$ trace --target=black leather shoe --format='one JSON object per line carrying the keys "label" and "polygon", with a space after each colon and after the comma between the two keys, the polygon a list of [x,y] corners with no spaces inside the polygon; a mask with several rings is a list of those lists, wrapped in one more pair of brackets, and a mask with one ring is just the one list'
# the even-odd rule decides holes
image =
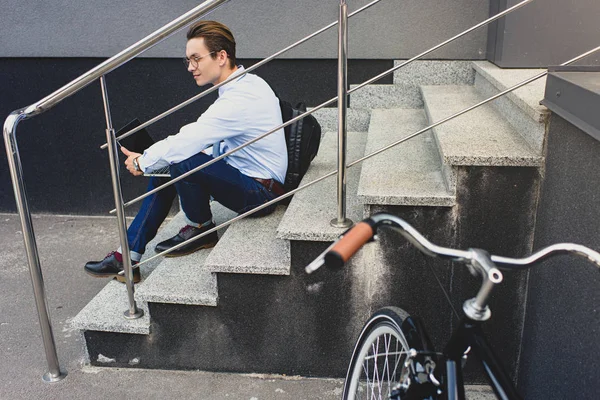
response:
{"label": "black leather shoe", "polygon": [[[155,249],[157,253],[165,251],[191,238],[199,235],[216,226],[212,223],[206,227],[198,228],[188,225],[187,225],[182,228],[177,235],[156,245]],[[215,246],[218,240],[217,232],[215,231],[197,240],[191,242],[165,255],[167,257],[177,257],[187,255],[202,249],[210,248]]]}
{"label": "black leather shoe", "polygon": [[[90,261],[84,266],[84,270],[89,274],[95,277],[114,277],[118,281],[124,283],[126,282],[124,272],[123,263],[117,260],[115,256],[115,252],[111,252],[101,261]],[[134,283],[140,282],[141,278],[139,267],[134,266],[138,263],[133,260],[133,279]]]}

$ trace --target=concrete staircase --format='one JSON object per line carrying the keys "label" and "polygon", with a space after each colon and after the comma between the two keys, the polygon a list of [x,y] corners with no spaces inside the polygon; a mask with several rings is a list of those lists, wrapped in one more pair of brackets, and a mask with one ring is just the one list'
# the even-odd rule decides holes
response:
{"label": "concrete staircase", "polygon": [[[142,267],[143,282],[137,285],[136,298],[146,316],[132,322],[121,317],[127,305],[124,285],[112,281],[72,321],[83,334],[91,364],[107,366],[296,374],[311,376],[343,376],[355,338],[368,315],[380,306],[395,304],[423,317],[434,342],[441,346],[454,322],[451,309],[431,275],[432,268],[449,294],[456,309],[478,286],[466,271],[436,260],[426,260],[396,235],[383,233],[379,242],[365,246],[347,269],[307,276],[302,268],[342,232],[328,223],[336,214],[335,176],[297,193],[289,205],[264,218],[240,220],[221,233],[217,247],[182,258],[166,259]],[[349,169],[347,215],[356,222],[376,211],[388,211],[408,220],[431,240],[444,246],[482,247],[499,254],[518,256],[530,250],[542,166],[546,111],[537,103],[544,95],[541,81],[416,137]],[[393,85],[370,85],[350,96],[348,161],[356,160],[538,72],[533,70],[502,70],[486,62],[452,61],[421,61],[395,72]],[[527,274],[512,274],[492,304],[495,318],[489,323],[490,339],[502,349],[502,358],[514,375],[518,367],[527,281]],[[315,113],[325,131],[320,152],[303,181],[310,181],[336,169],[336,110],[324,108]],[[157,242],[174,235],[184,223],[180,214],[158,233]],[[217,223],[236,215],[214,203]],[[467,371],[467,379],[475,383],[481,378],[477,371]],[[148,245],[147,257],[153,255],[153,244]]]}

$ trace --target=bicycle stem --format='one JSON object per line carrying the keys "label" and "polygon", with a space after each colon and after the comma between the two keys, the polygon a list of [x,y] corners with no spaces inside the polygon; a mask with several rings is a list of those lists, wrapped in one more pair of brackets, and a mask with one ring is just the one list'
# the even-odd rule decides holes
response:
{"label": "bicycle stem", "polygon": [[474,275],[479,275],[483,278],[483,282],[476,297],[468,300],[463,305],[463,310],[470,319],[477,321],[485,321],[491,317],[491,311],[487,304],[492,291],[496,284],[502,283],[503,277],[501,272],[491,260],[491,255],[482,249],[469,249],[471,256],[468,266],[470,272]]}

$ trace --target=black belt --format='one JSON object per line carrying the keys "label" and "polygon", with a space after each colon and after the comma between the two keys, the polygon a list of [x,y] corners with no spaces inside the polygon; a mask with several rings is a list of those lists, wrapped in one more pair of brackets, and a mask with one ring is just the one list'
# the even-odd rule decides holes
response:
{"label": "black belt", "polygon": [[280,196],[286,193],[286,191],[281,184],[277,181],[273,179],[252,178],[262,185],[269,191],[273,193],[277,196]]}

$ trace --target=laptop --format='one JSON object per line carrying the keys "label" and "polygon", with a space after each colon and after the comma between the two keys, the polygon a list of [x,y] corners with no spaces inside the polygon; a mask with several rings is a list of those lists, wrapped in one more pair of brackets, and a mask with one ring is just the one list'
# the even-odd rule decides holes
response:
{"label": "laptop", "polygon": [[[144,128],[127,137],[117,141],[119,145],[124,147],[131,151],[138,153],[143,154],[143,151],[155,143],[154,139],[149,134],[147,130]],[[170,167],[166,166],[155,170],[145,172],[144,175],[149,177],[153,176],[170,178]],[[117,137],[141,125],[140,120],[136,118],[116,132],[116,137]]]}

